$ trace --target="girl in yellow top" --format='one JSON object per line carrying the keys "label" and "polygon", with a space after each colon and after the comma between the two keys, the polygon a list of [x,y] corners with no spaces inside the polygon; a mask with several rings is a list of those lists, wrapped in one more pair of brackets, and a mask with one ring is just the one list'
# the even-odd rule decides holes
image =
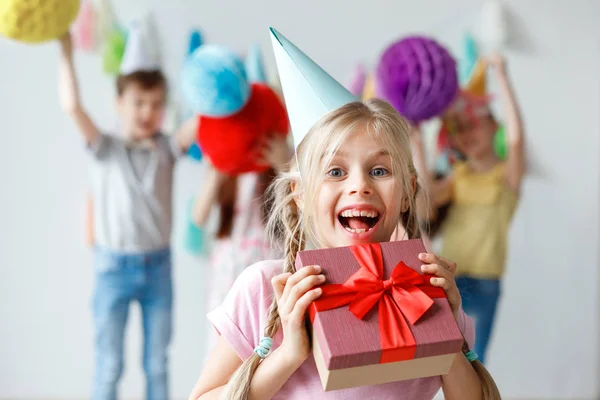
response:
{"label": "girl in yellow top", "polygon": [[[496,54],[484,60],[480,60],[467,87],[443,117],[444,126],[448,133],[450,146],[460,154],[460,160],[454,163],[450,175],[436,181],[430,173],[423,174],[425,190],[429,193],[431,207],[421,217],[432,222],[439,218],[438,210],[447,205],[447,212],[440,224],[439,232],[443,240],[442,256],[455,260],[460,267],[457,273],[457,284],[462,295],[464,311],[476,321],[476,339],[474,349],[483,362],[485,358],[485,352],[491,332],[500,291],[500,280],[504,271],[510,222],[518,202],[521,183],[525,170],[525,161],[522,125],[518,106],[513,93],[506,70],[504,59]],[[492,67],[499,82],[501,100],[505,108],[505,119],[506,143],[508,156],[504,162],[496,153],[494,147],[494,138],[499,126],[488,107],[485,95],[485,74],[488,66]],[[414,152],[420,166],[425,166],[420,133],[416,129],[412,136]]]}

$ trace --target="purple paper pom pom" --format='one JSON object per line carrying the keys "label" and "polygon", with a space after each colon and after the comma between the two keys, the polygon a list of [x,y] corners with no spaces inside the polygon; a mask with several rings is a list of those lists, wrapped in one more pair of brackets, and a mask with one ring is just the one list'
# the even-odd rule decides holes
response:
{"label": "purple paper pom pom", "polygon": [[455,61],[446,49],[430,38],[419,36],[411,36],[403,39],[390,45],[384,52],[380,59],[376,69],[376,88],[377,96],[391,103],[398,112],[415,124],[441,114],[455,98],[459,91],[458,79]]}

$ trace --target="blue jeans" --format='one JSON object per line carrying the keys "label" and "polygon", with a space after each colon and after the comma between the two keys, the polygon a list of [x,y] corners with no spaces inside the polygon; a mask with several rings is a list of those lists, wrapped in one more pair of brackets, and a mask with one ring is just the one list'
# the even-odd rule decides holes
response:
{"label": "blue jeans", "polygon": [[462,298],[463,309],[467,315],[474,319],[476,336],[473,350],[478,354],[479,360],[484,364],[486,351],[492,330],[499,297],[500,297],[501,285],[500,281],[496,279],[481,279],[464,276],[460,276],[455,279]]}
{"label": "blue jeans", "polygon": [[125,254],[97,249],[95,256],[96,284],[93,302],[93,313],[95,328],[96,369],[94,378],[92,400],[115,400],[117,396],[117,386],[123,370],[123,358],[124,336],[130,303],[136,299],[141,305],[144,338],[143,357],[143,366],[146,377],[146,399],[151,400],[167,400],[168,396],[167,350],[171,338],[172,322],[172,301],[171,256],[169,249],[139,254]]}

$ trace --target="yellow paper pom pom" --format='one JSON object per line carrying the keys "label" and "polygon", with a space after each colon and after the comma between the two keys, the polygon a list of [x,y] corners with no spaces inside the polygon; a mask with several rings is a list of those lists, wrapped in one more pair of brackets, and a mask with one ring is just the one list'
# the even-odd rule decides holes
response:
{"label": "yellow paper pom pom", "polygon": [[4,35],[15,40],[27,43],[39,43],[59,38],[68,31],[70,25],[76,17],[79,7],[79,0],[0,0],[0,34]]}

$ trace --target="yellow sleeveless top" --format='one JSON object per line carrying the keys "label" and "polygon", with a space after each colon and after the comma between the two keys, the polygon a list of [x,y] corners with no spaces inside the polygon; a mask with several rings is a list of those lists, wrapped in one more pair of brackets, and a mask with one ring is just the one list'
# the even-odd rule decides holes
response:
{"label": "yellow sleeveless top", "polygon": [[442,256],[457,262],[457,275],[467,275],[472,277],[493,279],[501,277],[503,273],[507,250],[508,235],[510,223],[518,202],[518,194],[507,187],[505,181],[505,163],[500,163],[488,172],[482,173],[473,173],[465,163],[457,163],[454,168],[452,203],[447,216],[441,228],[443,243]]}

